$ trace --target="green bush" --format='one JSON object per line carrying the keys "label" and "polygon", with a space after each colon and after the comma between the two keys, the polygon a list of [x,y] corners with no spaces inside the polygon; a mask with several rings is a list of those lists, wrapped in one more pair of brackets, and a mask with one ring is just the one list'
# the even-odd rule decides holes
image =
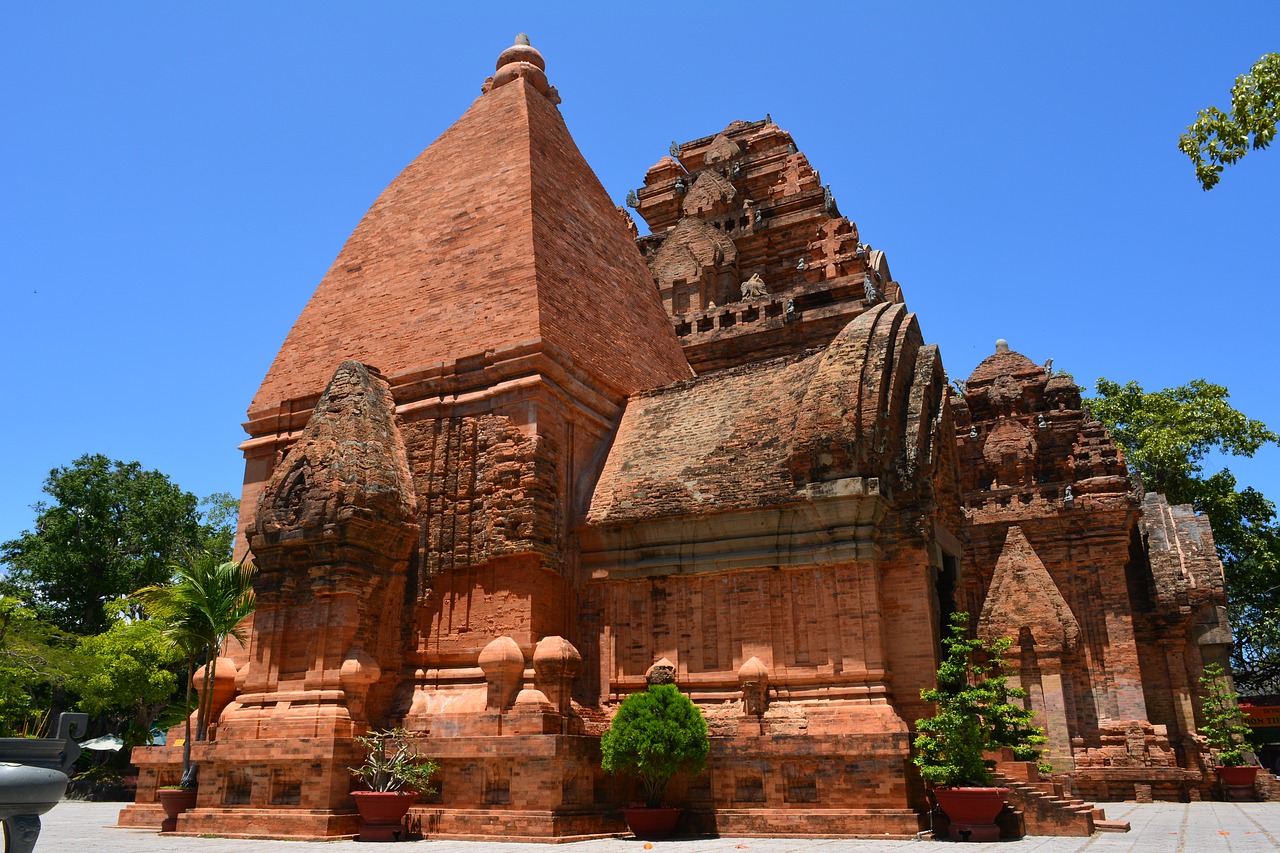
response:
{"label": "green bush", "polygon": [[1204,689],[1201,709],[1206,723],[1199,729],[1210,747],[1217,750],[1217,759],[1220,765],[1227,767],[1241,766],[1247,763],[1243,753],[1254,749],[1248,738],[1252,730],[1243,723],[1238,705],[1238,694],[1231,691],[1225,673],[1219,664],[1213,663],[1205,667],[1204,673],[1199,680]]}
{"label": "green bush", "polygon": [[624,700],[601,742],[603,769],[608,772],[634,775],[639,780],[646,805],[651,808],[661,807],[667,785],[676,773],[686,771],[696,774],[704,768],[709,749],[706,721],[698,707],[673,684],[651,685],[646,692],[632,694]]}
{"label": "green bush", "polygon": [[917,720],[916,754],[913,759],[925,781],[936,786],[990,785],[994,761],[985,760],[985,752],[1010,746],[1019,760],[1035,762],[1046,739],[1041,728],[1032,725],[1034,712],[1008,700],[1027,698],[1025,689],[1008,687],[1003,656],[1013,642],[1008,637],[986,642],[968,636],[968,613],[953,614],[950,630],[943,643],[946,654],[937,672],[937,687],[921,691],[922,698],[935,704],[938,710],[933,718]]}

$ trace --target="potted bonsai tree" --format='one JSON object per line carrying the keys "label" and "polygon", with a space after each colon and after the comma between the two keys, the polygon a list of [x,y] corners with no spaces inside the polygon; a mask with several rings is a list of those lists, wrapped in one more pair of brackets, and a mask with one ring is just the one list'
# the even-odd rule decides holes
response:
{"label": "potted bonsai tree", "polygon": [[402,821],[418,795],[435,793],[431,781],[438,769],[438,764],[417,752],[417,736],[401,728],[369,732],[354,739],[369,752],[361,766],[349,768],[350,772],[369,788],[351,792],[363,821],[359,841],[400,841],[405,835]]}
{"label": "potted bonsai tree", "polygon": [[1243,723],[1238,703],[1238,694],[1231,690],[1226,674],[1219,664],[1213,663],[1205,667],[1204,673],[1199,680],[1203,688],[1202,711],[1205,721],[1200,731],[1215,754],[1217,765],[1215,769],[1225,788],[1230,800],[1247,800],[1252,799],[1258,766],[1248,761],[1244,753],[1254,751],[1248,737],[1252,730]]}
{"label": "potted bonsai tree", "polygon": [[704,768],[709,749],[706,720],[696,705],[673,684],[650,685],[647,691],[632,694],[624,700],[601,741],[602,768],[609,773],[631,775],[637,780],[645,802],[645,808],[627,808],[622,811],[629,827],[637,837],[651,837],[669,834],[674,830],[681,809],[663,807],[664,794],[670,781],[679,771],[698,773]]}
{"label": "potted bonsai tree", "polygon": [[1040,756],[1037,746],[1046,742],[1042,729],[1032,725],[1033,712],[1009,700],[1025,699],[1026,691],[1008,686],[1003,656],[1013,641],[1007,638],[986,642],[968,636],[969,614],[955,613],[943,644],[945,655],[937,673],[937,687],[922,690],[921,697],[938,707],[934,718],[917,720],[914,762],[950,821],[950,836],[976,841],[1000,839],[995,823],[1009,790],[991,786],[994,762],[985,757],[987,752],[1010,746],[1019,760],[1035,760]]}

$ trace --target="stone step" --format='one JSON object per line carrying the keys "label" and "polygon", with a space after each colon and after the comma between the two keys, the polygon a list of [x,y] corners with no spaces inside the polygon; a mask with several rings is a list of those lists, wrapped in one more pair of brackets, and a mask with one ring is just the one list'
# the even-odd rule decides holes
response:
{"label": "stone step", "polygon": [[1114,832],[1118,833],[1129,832],[1131,829],[1130,822],[1121,820],[1101,820],[1095,819],[1094,824],[1095,830],[1099,832]]}

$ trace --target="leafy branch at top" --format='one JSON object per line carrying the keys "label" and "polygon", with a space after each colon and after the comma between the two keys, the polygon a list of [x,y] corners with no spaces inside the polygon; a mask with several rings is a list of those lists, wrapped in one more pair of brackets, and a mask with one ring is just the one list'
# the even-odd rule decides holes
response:
{"label": "leafy branch at top", "polygon": [[1280,118],[1280,53],[1264,54],[1247,73],[1238,77],[1231,91],[1231,110],[1228,114],[1213,106],[1199,112],[1196,120],[1179,139],[1179,149],[1191,159],[1195,167],[1196,176],[1205,191],[1210,190],[1219,182],[1224,166],[1234,164],[1246,154],[1251,146],[1255,150],[1266,149],[1275,137],[1277,122]]}

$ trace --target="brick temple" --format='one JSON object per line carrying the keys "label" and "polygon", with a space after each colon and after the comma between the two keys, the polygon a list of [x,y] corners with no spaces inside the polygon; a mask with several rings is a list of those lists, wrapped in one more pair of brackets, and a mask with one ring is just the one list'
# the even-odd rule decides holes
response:
{"label": "brick temple", "polygon": [[[707,772],[670,792],[688,811],[686,829],[735,834],[913,835],[925,827],[926,793],[909,760],[913,720],[931,714],[919,691],[932,684],[947,616],[967,609],[980,636],[1013,636],[1012,668],[1049,735],[1050,793],[1109,799],[1198,798],[1212,786],[1197,731],[1197,675],[1230,650],[1222,570],[1206,519],[1143,490],[1073,382],[1000,343],[964,382],[951,382],[881,251],[871,248],[789,134],[771,121],[737,121],[715,134],[671,147],[627,200],[650,233],[610,198],[572,141],[538,51],[518,38],[469,110],[391,183],[361,221],[293,326],[248,409],[240,547],[261,569],[250,641],[219,664],[212,740],[194,747],[201,768],[198,807],[180,818],[179,832],[302,838],[348,837],[358,830],[347,767],[361,760],[352,735],[394,725],[425,733],[424,750],[440,762],[439,793],[414,808],[413,821],[428,836],[555,840],[620,832],[630,790],[599,770],[599,737],[622,698],[654,681],[673,681],[705,711],[713,740]],[[158,824],[155,787],[177,781],[181,746],[139,749],[140,791],[121,824]],[[1088,808],[1058,831],[1092,830]]]}

